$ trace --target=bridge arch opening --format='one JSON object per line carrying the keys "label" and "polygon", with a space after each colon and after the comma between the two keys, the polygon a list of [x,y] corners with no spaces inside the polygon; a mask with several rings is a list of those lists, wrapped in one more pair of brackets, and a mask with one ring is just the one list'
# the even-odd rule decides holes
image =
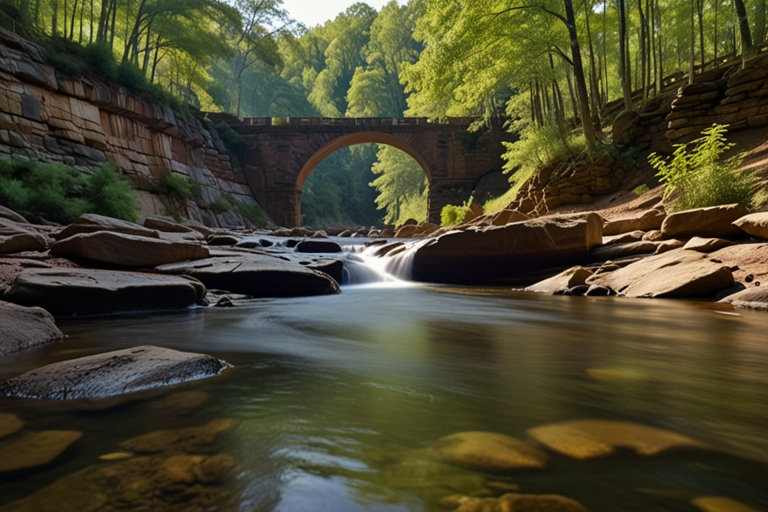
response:
{"label": "bridge arch opening", "polygon": [[[424,220],[428,214],[428,195],[432,177],[431,169],[418,149],[402,138],[379,132],[356,132],[338,136],[314,151],[304,163],[296,179],[296,189],[298,193],[297,215],[301,224],[317,227],[329,227],[333,225],[345,225],[380,226],[398,223],[399,214],[393,215],[394,211],[411,213],[410,217]],[[332,188],[342,174],[347,175],[348,170],[347,163],[351,160],[357,163],[350,168],[360,169],[362,175],[356,171],[349,173],[355,192],[343,195],[343,206],[339,206],[337,200],[321,198],[319,193],[329,184]],[[397,200],[390,199],[396,194],[391,193],[393,183],[398,183],[400,189],[413,189],[415,197],[411,199],[410,194],[397,194]],[[390,177],[388,194],[381,172],[374,169],[380,165],[379,169],[393,170],[383,174]],[[344,173],[339,173],[337,156],[342,158]],[[409,181],[402,181],[403,176],[408,176]],[[341,151],[356,146],[352,151]],[[327,179],[335,173],[336,178]],[[361,192],[360,185],[367,190]],[[369,160],[360,155],[368,155]]]}

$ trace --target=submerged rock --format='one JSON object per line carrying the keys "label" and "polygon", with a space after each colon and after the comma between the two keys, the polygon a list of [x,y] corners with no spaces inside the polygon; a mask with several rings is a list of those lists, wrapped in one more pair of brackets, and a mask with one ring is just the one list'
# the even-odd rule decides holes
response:
{"label": "submerged rock", "polygon": [[102,231],[93,233],[75,235],[55,243],[51,248],[51,254],[76,259],[83,259],[95,262],[127,267],[149,267],[182,261],[206,258],[210,255],[207,248],[198,243],[181,241],[172,241],[154,238]]}
{"label": "submerged rock", "polygon": [[692,251],[676,250],[659,255],[649,257],[612,272],[594,276],[588,279],[586,283],[608,287],[627,297],[684,297],[688,298],[710,296],[734,284],[733,274],[726,265],[709,260],[705,255]]}
{"label": "submerged rock", "polygon": [[336,242],[324,240],[304,240],[297,244],[294,251],[301,253],[338,253],[342,252],[341,246]]}
{"label": "submerged rock", "polygon": [[758,512],[758,510],[730,498],[717,496],[710,496],[708,497],[701,497],[690,502],[692,504],[704,512]]}
{"label": "submerged rock", "polygon": [[0,356],[11,354],[32,348],[64,340],[64,335],[57,327],[50,313],[41,308],[35,307],[29,308],[6,302],[0,301]]}
{"label": "submerged rock", "polygon": [[540,495],[509,493],[497,498],[481,498],[465,496],[452,496],[440,501],[447,508],[453,508],[457,512],[588,512],[586,508],[576,501],[559,495]]}
{"label": "submerged rock", "polygon": [[732,223],[747,215],[747,209],[743,204],[735,204],[718,206],[688,210],[674,213],[665,218],[661,228],[662,234],[669,238],[689,238],[695,236],[716,238],[737,236],[742,233],[741,229]]}
{"label": "submerged rock", "polygon": [[587,257],[590,249],[602,243],[602,218],[594,213],[556,216],[515,223],[500,227],[471,227],[462,231],[452,231],[429,240],[416,249],[413,264],[413,279],[417,281],[461,284],[503,282],[520,282],[528,279],[531,274],[545,269],[579,262]]}
{"label": "submerged rock", "polygon": [[435,445],[435,449],[445,461],[473,470],[496,473],[525,469],[541,469],[546,466],[547,456],[537,448],[523,441],[502,434],[485,432],[463,432],[441,438]]}
{"label": "submerged rock", "polygon": [[625,422],[604,420],[580,420],[576,421],[551,424],[534,428],[528,431],[529,436],[543,445],[561,454],[578,459],[587,459],[607,456],[615,454],[617,449],[629,449],[642,456],[653,456],[672,449],[706,450],[711,449],[709,445],[680,434],[648,426]]}
{"label": "submerged rock", "polygon": [[226,433],[232,430],[234,426],[234,421],[230,419],[216,419],[205,425],[169,430],[161,430],[153,432],[127,440],[120,444],[121,449],[139,453],[158,453],[163,452],[172,453],[195,452],[194,447],[214,444]]}
{"label": "submerged rock", "polygon": [[0,413],[0,438],[2,438],[15,433],[22,429],[24,425],[24,423],[16,414]]}
{"label": "submerged rock", "polygon": [[193,279],[177,276],[170,276],[133,272],[124,272],[101,270],[52,268],[48,269],[26,269],[17,277],[8,291],[3,295],[3,299],[23,306],[40,306],[56,316],[102,314],[137,311],[186,308],[199,302],[205,295],[205,286]]}
{"label": "submerged rock", "polygon": [[0,384],[0,396],[53,400],[66,400],[104,398],[151,389],[214,376],[231,367],[228,363],[208,355],[182,352],[153,346],[144,346],[55,363],[28,372]]}
{"label": "submerged rock", "polygon": [[185,274],[200,280],[208,287],[256,297],[289,297],[323,295],[340,293],[338,283],[326,274],[296,263],[268,255],[252,254],[244,254],[229,257],[209,258],[192,262],[163,265],[156,269],[161,272],[171,274]]}
{"label": "submerged rock", "polygon": [[0,474],[33,468],[49,464],[62,454],[65,450],[82,436],[82,432],[76,431],[41,431],[23,433],[17,436],[7,438],[0,441]]}

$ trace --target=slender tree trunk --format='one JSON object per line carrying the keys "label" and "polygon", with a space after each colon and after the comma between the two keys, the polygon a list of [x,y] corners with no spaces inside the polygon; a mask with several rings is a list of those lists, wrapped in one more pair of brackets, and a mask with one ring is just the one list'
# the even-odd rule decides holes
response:
{"label": "slender tree trunk", "polygon": [[640,33],[639,44],[640,56],[641,78],[640,82],[641,94],[641,99],[644,103],[646,97],[647,70],[646,66],[648,57],[646,51],[647,23],[646,14],[643,9],[642,0],[638,0],[638,6],[640,21]]}
{"label": "slender tree trunk", "polygon": [[93,43],[94,31],[94,0],[90,0],[90,4],[89,33],[89,43]]}
{"label": "slender tree trunk", "polygon": [[717,0],[714,3],[714,24],[713,31],[714,29],[713,46],[713,51],[714,55],[715,67],[719,67],[719,63],[717,62],[718,56],[719,30],[718,31],[719,15],[719,1]]}
{"label": "slender tree trunk", "polygon": [[607,59],[607,0],[603,0],[603,42],[602,46],[603,58],[603,66],[602,64],[604,79],[604,85],[603,90],[604,94],[603,101],[604,106],[608,100],[609,81]]}
{"label": "slender tree trunk", "polygon": [[111,25],[110,32],[110,38],[109,45],[110,49],[114,49],[114,41],[116,34],[116,24],[117,6],[117,2],[118,1],[114,0],[113,4],[112,13]]}
{"label": "slender tree trunk", "polygon": [[631,77],[629,69],[627,42],[626,13],[625,6],[625,0],[618,0],[619,30],[619,62],[625,110],[632,110],[634,108],[631,96]]}
{"label": "slender tree trunk", "polygon": [[73,7],[72,16],[70,24],[70,32],[69,39],[74,41],[74,31],[75,23],[77,16],[77,14],[78,0],[74,0]]}
{"label": "slender tree trunk", "polygon": [[734,0],[734,4],[738,18],[742,44],[742,54],[745,55],[750,51],[753,45],[751,36],[749,23],[745,6],[743,0]]}
{"label": "slender tree trunk", "polygon": [[696,4],[698,17],[699,21],[699,42],[701,55],[700,56],[701,68],[700,72],[704,72],[704,66],[706,62],[705,53],[704,30],[703,21],[704,23],[703,14],[703,0],[696,0]]}
{"label": "slender tree trunk", "polygon": [[695,60],[695,0],[690,0],[690,14],[690,43],[689,66],[689,84],[692,84],[694,82]]}
{"label": "slender tree trunk", "polygon": [[58,27],[57,29],[58,23],[58,0],[55,0],[54,3],[53,7],[52,24],[52,28],[51,32],[54,37],[57,35]]}
{"label": "slender tree trunk", "polygon": [[755,3],[755,20],[754,43],[757,44],[761,44],[765,41],[766,35],[766,0],[757,0]]}
{"label": "slender tree trunk", "polygon": [[593,116],[592,121],[594,126],[598,127],[600,123],[599,94],[598,78],[595,59],[595,53],[591,30],[589,21],[591,12],[591,8],[588,4],[587,0],[584,0],[586,29],[587,31],[587,36],[589,43],[590,65],[590,83],[591,107]]}

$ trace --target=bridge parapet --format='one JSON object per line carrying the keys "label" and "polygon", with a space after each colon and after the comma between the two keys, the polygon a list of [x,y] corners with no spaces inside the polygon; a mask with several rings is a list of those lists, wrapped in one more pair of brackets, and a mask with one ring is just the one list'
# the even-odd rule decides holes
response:
{"label": "bridge parapet", "polygon": [[448,118],[443,121],[436,121],[423,117],[388,118],[384,117],[350,118],[306,117],[296,117],[274,118],[270,117],[238,118],[231,116],[229,121],[236,119],[240,123],[247,126],[270,127],[328,126],[400,126],[427,125],[435,127],[458,126],[467,127],[482,118],[475,117],[462,117]]}

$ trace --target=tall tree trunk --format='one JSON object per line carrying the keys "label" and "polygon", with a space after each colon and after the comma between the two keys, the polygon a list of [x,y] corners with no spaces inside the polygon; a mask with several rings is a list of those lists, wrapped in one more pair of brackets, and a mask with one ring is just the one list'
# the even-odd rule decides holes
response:
{"label": "tall tree trunk", "polygon": [[633,110],[634,107],[631,96],[631,76],[629,68],[627,42],[626,14],[625,5],[625,0],[618,0],[619,30],[619,62],[625,110]]}
{"label": "tall tree trunk", "polygon": [[595,52],[589,20],[590,18],[591,10],[587,0],[584,0],[586,28],[589,43],[590,65],[590,83],[591,105],[593,116],[593,125],[598,126],[600,122],[599,95],[598,76],[596,66]]}
{"label": "tall tree trunk", "polygon": [[734,4],[738,18],[742,44],[742,54],[745,55],[750,51],[753,45],[751,36],[749,23],[745,6],[743,0],[734,0]]}
{"label": "tall tree trunk", "polygon": [[692,84],[694,82],[695,60],[695,0],[690,0],[690,42],[689,65],[689,84]]}
{"label": "tall tree trunk", "polygon": [[703,25],[703,0],[696,0],[696,4],[698,17],[699,21],[699,36],[700,50],[701,54],[700,56],[701,68],[700,72],[704,72],[704,66],[706,61],[705,56],[704,28]]}
{"label": "tall tree trunk", "polygon": [[647,25],[646,12],[643,11],[642,0],[638,0],[638,6],[640,21],[640,36],[639,40],[640,54],[641,80],[640,79],[641,99],[644,102],[646,98],[647,68],[646,68],[648,57],[646,51]]}
{"label": "tall tree trunk", "polygon": [[714,1],[714,24],[713,31],[714,29],[713,45],[714,59],[715,63],[715,67],[719,67],[719,63],[717,62],[718,56],[719,30],[718,31],[719,15],[719,1]]}
{"label": "tall tree trunk", "polygon": [[766,0],[757,0],[755,4],[755,19],[754,42],[756,44],[761,44],[765,41],[766,35]]}
{"label": "tall tree trunk", "polygon": [[52,36],[57,36],[58,28],[58,0],[55,0],[54,3],[53,7],[52,24]]}
{"label": "tall tree trunk", "polygon": [[595,128],[592,122],[592,116],[590,110],[589,99],[578,36],[575,15],[573,7],[572,0],[564,0],[568,30],[571,44],[571,49],[574,72],[574,77],[579,103],[579,107],[584,133],[588,145],[591,149],[597,144],[598,140]]}
{"label": "tall tree trunk", "polygon": [[603,5],[603,42],[602,46],[603,58],[603,68],[604,82],[603,93],[604,91],[603,106],[607,103],[608,99],[609,79],[608,75],[607,54],[607,0],[604,0]]}
{"label": "tall tree trunk", "polygon": [[94,31],[94,0],[90,0],[90,17],[89,22],[90,20],[89,27],[89,43],[93,43]]}

